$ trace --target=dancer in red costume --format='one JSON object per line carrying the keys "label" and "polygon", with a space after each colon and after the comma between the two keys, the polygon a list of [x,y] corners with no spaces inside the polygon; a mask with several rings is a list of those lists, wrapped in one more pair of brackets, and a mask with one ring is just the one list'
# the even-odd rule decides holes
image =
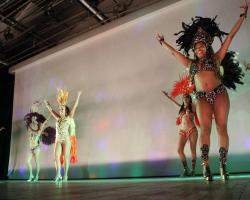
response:
{"label": "dancer in red costume", "polygon": [[[195,123],[195,121],[197,125],[199,125],[196,114],[195,108],[195,104],[192,103],[192,99],[189,93],[193,92],[193,88],[189,88],[190,83],[188,75],[179,82],[176,82],[175,86],[172,91],[170,96],[167,92],[163,91],[164,95],[173,102],[173,103],[179,110],[179,114],[176,120],[176,125],[178,126],[179,130],[179,131],[178,153],[183,167],[183,172],[181,176],[185,177],[188,176],[195,176],[196,158],[196,148],[197,144],[198,132]],[[185,146],[187,142],[188,141],[190,142],[190,146],[192,161],[192,169],[190,173],[189,169],[184,151]],[[182,95],[182,99],[183,103],[179,104],[175,99],[175,97],[179,95]]]}

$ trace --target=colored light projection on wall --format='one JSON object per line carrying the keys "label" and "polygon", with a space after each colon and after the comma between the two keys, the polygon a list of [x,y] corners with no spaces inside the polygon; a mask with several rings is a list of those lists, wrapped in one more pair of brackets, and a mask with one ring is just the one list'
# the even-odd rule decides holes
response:
{"label": "colored light projection on wall", "polygon": [[[176,37],[172,34],[179,31],[182,21],[188,22],[194,16],[201,13],[205,16],[213,16],[218,15],[217,19],[223,30],[229,31],[239,17],[240,12],[234,12],[239,6],[238,0],[206,0],[202,1],[194,0],[184,0],[176,3],[106,31],[101,31],[97,35],[33,62],[16,71],[15,90],[9,173],[10,179],[22,179],[29,178],[26,163],[27,152],[29,151],[27,135],[23,121],[23,117],[29,110],[33,101],[45,99],[49,100],[53,108],[58,111],[56,96],[57,87],[70,89],[69,105],[71,109],[78,90],[83,92],[75,115],[76,129],[78,141],[78,163],[70,167],[69,178],[78,179],[124,177],[167,176],[180,175],[181,167],[177,154],[178,132],[175,122],[178,110],[164,97],[161,90],[170,90],[173,83],[184,70],[182,66],[170,55],[166,53],[155,39],[155,33],[160,32],[165,34],[165,39],[174,45]],[[230,91],[231,107],[228,125],[230,140],[229,168],[231,172],[243,172],[250,171],[249,140],[250,120],[250,108],[249,104],[250,96],[250,74],[247,70],[244,80],[245,85],[241,86],[236,91]],[[248,62],[250,50],[249,44],[250,24],[245,22],[230,48],[239,52],[239,58]],[[53,152],[54,145],[48,146],[41,145],[41,178],[48,179],[53,179],[55,175]],[[218,140],[214,123],[211,138],[211,167],[214,173],[218,172]],[[190,165],[190,157],[189,142],[185,148]],[[197,173],[201,173],[200,159],[197,163]],[[48,126],[55,126],[55,121],[50,119]],[[43,115],[48,116],[48,111],[44,108]],[[215,45],[215,50],[221,44],[217,41]],[[197,144],[197,158],[200,154]],[[226,4],[227,14],[223,13]]]}

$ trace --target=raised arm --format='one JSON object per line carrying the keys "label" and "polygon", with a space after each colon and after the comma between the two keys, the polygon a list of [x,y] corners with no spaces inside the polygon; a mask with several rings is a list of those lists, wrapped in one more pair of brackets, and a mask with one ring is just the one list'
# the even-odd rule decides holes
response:
{"label": "raised arm", "polygon": [[240,17],[228,35],[223,43],[221,47],[215,55],[216,57],[216,59],[223,60],[233,39],[236,34],[240,28],[243,22],[246,18],[247,17],[248,5],[246,1],[245,2],[240,8],[244,9],[242,14],[240,14]]}
{"label": "raised arm", "polygon": [[186,67],[190,66],[191,62],[191,60],[189,59],[184,55],[178,51],[169,44],[164,40],[164,36],[158,33],[156,36],[156,38],[164,48],[168,50],[178,61]]}
{"label": "raised arm", "polygon": [[81,91],[78,91],[77,97],[72,109],[70,113],[70,117],[72,117],[73,118],[77,107],[79,102],[80,97],[82,93]]}
{"label": "raised arm", "polygon": [[171,100],[172,103],[179,108],[180,107],[182,106],[170,96],[167,92],[163,91],[162,91],[165,96],[170,100]]}
{"label": "raised arm", "polygon": [[44,100],[45,105],[52,116],[57,120],[58,120],[60,116],[59,115],[59,114],[54,111],[47,100]]}
{"label": "raised arm", "polygon": [[48,118],[43,122],[40,128],[39,133],[40,135],[43,131],[45,126],[49,120],[51,116],[51,113]]}

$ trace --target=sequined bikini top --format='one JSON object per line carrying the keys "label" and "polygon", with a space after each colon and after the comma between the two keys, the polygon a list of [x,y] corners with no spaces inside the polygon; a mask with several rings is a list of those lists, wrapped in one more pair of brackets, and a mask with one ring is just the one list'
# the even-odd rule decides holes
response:
{"label": "sequined bikini top", "polygon": [[75,124],[74,119],[70,117],[65,117],[67,118],[60,118],[56,123],[56,128],[57,134],[62,135],[69,135],[67,134],[75,131]]}
{"label": "sequined bikini top", "polygon": [[191,63],[190,67],[189,72],[191,76],[191,80],[193,84],[194,82],[194,78],[195,74],[200,72],[203,71],[214,71],[217,76],[220,77],[220,75],[219,68],[218,68],[216,63],[215,62],[212,58],[207,58],[209,59],[205,59],[202,63],[201,61],[199,66],[198,64],[199,63],[195,61]]}

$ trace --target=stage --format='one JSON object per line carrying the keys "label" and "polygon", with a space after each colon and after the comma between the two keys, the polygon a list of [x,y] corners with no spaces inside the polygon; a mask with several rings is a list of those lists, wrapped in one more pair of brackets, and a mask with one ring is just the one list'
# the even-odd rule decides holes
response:
{"label": "stage", "polygon": [[229,181],[225,182],[221,181],[219,176],[215,176],[213,182],[207,182],[202,179],[202,177],[184,178],[151,178],[129,179],[110,179],[88,180],[71,180],[65,183],[56,184],[52,181],[43,180],[36,183],[29,183],[25,181],[16,181],[12,180],[0,182],[0,199],[37,199],[35,200],[44,199],[54,199],[52,200],[61,199],[85,199],[89,200],[94,199],[108,200],[127,199],[135,199],[170,200],[183,199],[187,200],[200,199],[204,200],[207,199],[211,200],[214,199],[220,200],[225,199],[229,200],[232,199],[239,199],[246,200],[250,198],[250,174],[244,175],[231,175]]}
{"label": "stage", "polygon": [[[220,200],[243,199],[250,200],[250,78],[250,23],[247,14],[249,0],[116,0],[56,0],[52,1],[44,0],[2,0],[0,4],[0,98],[0,200],[28,199],[37,200],[56,199],[105,200],[172,200]],[[208,162],[215,181],[206,182],[201,175],[203,166]],[[225,163],[230,174],[230,180],[223,182],[219,175],[220,169]],[[185,178],[176,176],[189,168],[195,170],[197,176]],[[68,182],[55,183],[53,180],[57,172],[70,178]],[[25,180],[32,175],[39,174],[41,181],[29,183]]]}

